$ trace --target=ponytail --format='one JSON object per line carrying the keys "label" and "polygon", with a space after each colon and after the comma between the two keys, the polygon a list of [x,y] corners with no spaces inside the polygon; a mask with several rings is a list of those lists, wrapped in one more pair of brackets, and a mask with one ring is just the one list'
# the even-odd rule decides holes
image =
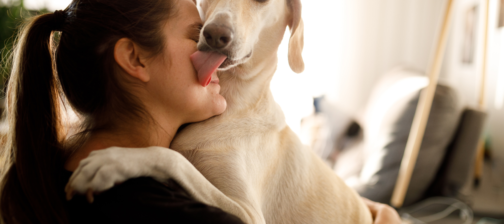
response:
{"label": "ponytail", "polygon": [[[160,54],[166,45],[162,30],[162,26],[167,19],[176,12],[173,2],[169,0],[73,0],[66,10],[35,17],[24,26],[15,45],[12,62],[12,69],[7,91],[7,118],[10,129],[6,138],[4,153],[6,167],[0,170],[3,175],[0,187],[0,223],[68,223],[69,219],[65,206],[64,183],[59,183],[63,178],[59,176],[64,168],[64,160],[72,151],[63,152],[62,141],[66,137],[60,126],[60,102],[66,102],[82,117],[79,121],[79,133],[72,136],[80,141],[79,137],[97,130],[105,130],[115,128],[125,119],[133,117],[137,119],[145,118],[146,113],[140,100],[126,88],[126,83],[118,74],[113,52],[115,44],[120,38],[129,38],[153,55]],[[53,41],[53,31],[62,31],[56,53]]]}
{"label": "ponytail", "polygon": [[58,188],[59,175],[63,166],[62,151],[59,143],[61,132],[60,133],[59,105],[61,101],[59,95],[59,82],[56,75],[53,54],[54,45],[53,40],[53,31],[61,29],[62,23],[63,10],[59,12],[41,15],[34,18],[25,25],[21,32],[13,53],[13,65],[7,91],[7,118],[10,129],[7,138],[5,149],[7,168],[2,180],[2,191],[0,197],[0,213],[4,223],[68,223],[61,196],[64,190]]}

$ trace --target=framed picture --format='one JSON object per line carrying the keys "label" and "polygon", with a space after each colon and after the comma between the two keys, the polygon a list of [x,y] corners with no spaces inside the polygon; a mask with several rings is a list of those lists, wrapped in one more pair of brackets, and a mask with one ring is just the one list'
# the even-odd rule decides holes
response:
{"label": "framed picture", "polygon": [[457,0],[452,22],[452,28],[450,37],[448,40],[448,45],[446,59],[441,79],[451,86],[457,89],[461,104],[469,106],[476,107],[478,102],[481,79],[482,58],[483,52],[484,29],[486,2],[485,0]]}
{"label": "framed picture", "polygon": [[463,13],[463,26],[462,42],[460,52],[460,58],[462,64],[471,65],[474,63],[475,52],[476,48],[476,40],[478,20],[478,12],[479,8],[477,4],[468,7]]}

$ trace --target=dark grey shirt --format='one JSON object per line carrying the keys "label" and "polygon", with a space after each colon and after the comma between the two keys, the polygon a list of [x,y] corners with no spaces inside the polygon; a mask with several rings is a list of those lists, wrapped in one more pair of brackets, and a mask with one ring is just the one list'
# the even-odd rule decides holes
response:
{"label": "dark grey shirt", "polygon": [[[67,206],[71,223],[177,223],[211,223],[242,224],[243,222],[235,216],[227,213],[218,208],[210,206],[194,200],[188,194],[179,184],[172,180],[165,184],[159,182],[151,178],[144,177],[129,180],[107,191],[95,196],[93,204],[89,204],[84,196],[75,196],[71,201],[67,202]],[[68,171],[65,171],[64,177],[67,182],[72,173]]]}

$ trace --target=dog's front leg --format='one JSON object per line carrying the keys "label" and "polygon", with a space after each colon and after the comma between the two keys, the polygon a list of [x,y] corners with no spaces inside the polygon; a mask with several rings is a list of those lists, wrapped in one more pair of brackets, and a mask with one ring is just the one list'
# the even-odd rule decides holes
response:
{"label": "dog's front leg", "polygon": [[238,217],[246,223],[256,223],[252,220],[257,220],[252,217],[237,203],[228,197],[213,185],[183,156],[179,153],[170,149],[160,147],[138,148],[128,148],[113,147],[103,150],[93,151],[87,158],[81,161],[78,167],[71,177],[65,189],[69,198],[74,192],[82,194],[92,192],[97,193],[112,188],[115,184],[120,183],[132,178],[144,176],[151,177],[161,182],[163,182],[171,178],[181,185],[194,199],[209,205],[221,208],[222,210]]}

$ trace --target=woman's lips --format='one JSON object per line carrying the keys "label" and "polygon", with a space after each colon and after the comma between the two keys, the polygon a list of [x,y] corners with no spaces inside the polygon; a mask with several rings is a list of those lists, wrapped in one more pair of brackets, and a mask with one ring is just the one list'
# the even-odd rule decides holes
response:
{"label": "woman's lips", "polygon": [[219,79],[217,75],[217,72],[215,72],[212,74],[211,81],[210,83],[213,84],[219,84],[220,80],[219,82]]}

